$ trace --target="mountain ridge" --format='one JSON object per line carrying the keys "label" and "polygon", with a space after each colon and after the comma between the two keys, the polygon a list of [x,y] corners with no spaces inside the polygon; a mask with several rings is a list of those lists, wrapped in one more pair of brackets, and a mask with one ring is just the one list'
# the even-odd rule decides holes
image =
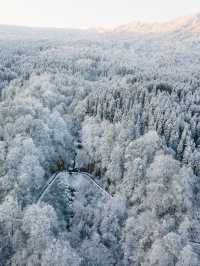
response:
{"label": "mountain ridge", "polygon": [[179,31],[196,32],[200,32],[200,13],[190,16],[186,16],[175,19],[170,21],[164,22],[157,22],[149,23],[138,21],[134,21],[127,24],[125,24],[115,28],[113,31],[116,32],[125,32],[146,33],[163,33]]}
{"label": "mountain ridge", "polygon": [[53,30],[57,32],[71,31],[72,32],[86,32],[86,33],[90,32],[102,34],[107,33],[146,33],[144,34],[151,33],[170,33],[179,31],[182,32],[190,32],[194,33],[196,32],[200,32],[200,12],[193,15],[180,17],[169,21],[163,22],[147,22],[139,21],[135,20],[129,23],[120,25],[116,27],[112,28],[97,27],[93,28],[82,29],[64,28],[39,27],[35,27],[19,25],[6,25],[0,24],[0,30],[6,31],[10,31],[19,30],[25,32],[27,32],[31,30],[43,32],[49,32]]}

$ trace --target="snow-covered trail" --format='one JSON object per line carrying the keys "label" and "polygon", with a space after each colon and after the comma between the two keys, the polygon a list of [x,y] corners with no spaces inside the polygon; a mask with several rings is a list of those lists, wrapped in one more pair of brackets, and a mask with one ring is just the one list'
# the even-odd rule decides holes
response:
{"label": "snow-covered trail", "polygon": [[52,175],[42,189],[36,200],[36,203],[39,203],[42,199],[48,190],[49,188],[50,190],[51,185],[54,183],[57,178],[59,174],[60,173],[56,173]]}
{"label": "snow-covered trail", "polygon": [[112,196],[104,189],[94,180],[93,176],[85,172],[70,172],[65,171],[61,172],[58,172],[52,175],[45,185],[44,186],[37,198],[36,201],[36,203],[40,203],[45,195],[52,186],[57,179],[62,175],[65,173],[67,178],[70,176],[68,175],[76,175],[77,179],[79,176],[79,175],[83,176],[85,179],[91,183],[96,187],[105,195],[110,198],[112,198]]}

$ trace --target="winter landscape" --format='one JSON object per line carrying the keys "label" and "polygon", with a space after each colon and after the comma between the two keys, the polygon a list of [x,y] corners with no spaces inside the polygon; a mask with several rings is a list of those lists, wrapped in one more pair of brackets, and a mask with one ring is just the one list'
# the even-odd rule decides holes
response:
{"label": "winter landscape", "polygon": [[0,266],[145,266],[200,266],[200,13],[167,22],[153,23],[134,22],[108,30],[102,28],[83,30],[52,29],[9,26],[0,26]]}

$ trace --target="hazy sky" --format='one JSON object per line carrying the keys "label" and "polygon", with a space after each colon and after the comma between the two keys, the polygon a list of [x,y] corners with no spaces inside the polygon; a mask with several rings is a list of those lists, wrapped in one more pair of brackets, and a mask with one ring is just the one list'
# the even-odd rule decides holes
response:
{"label": "hazy sky", "polygon": [[200,0],[0,0],[0,24],[24,25],[31,26],[57,27],[78,28],[99,27],[97,26],[110,28],[136,20],[145,21],[163,21],[172,19],[181,16],[188,15],[200,12]]}

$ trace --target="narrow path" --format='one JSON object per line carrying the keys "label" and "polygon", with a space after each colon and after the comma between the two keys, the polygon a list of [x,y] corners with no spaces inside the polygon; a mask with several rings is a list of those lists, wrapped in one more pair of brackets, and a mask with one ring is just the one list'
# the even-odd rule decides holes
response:
{"label": "narrow path", "polygon": [[51,176],[51,177],[44,186],[41,191],[36,200],[36,203],[40,202],[48,190],[55,181],[57,178],[59,174],[60,173],[55,173],[55,174]]}
{"label": "narrow path", "polygon": [[93,176],[86,172],[77,172],[80,174],[84,175],[87,179],[88,180],[94,184],[95,186],[109,197],[111,198],[112,196],[104,189],[95,181]]}
{"label": "narrow path", "polygon": [[82,175],[86,179],[93,184],[104,194],[110,198],[112,198],[112,196],[104,189],[94,180],[94,177],[86,172],[76,171],[67,172],[69,171],[64,171],[62,172],[58,172],[51,176],[51,177],[44,186],[41,191],[36,200],[36,203],[40,203],[47,192],[52,186],[57,179],[59,178],[60,174],[66,173],[70,174],[74,174],[78,175],[78,174]]}

